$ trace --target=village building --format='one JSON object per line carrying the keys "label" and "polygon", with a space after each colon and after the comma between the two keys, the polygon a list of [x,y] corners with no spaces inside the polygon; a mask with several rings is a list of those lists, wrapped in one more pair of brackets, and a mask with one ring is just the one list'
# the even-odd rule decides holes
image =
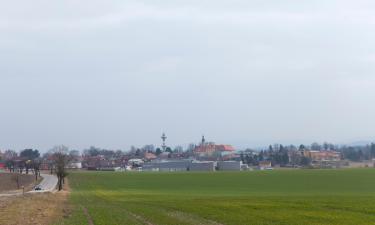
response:
{"label": "village building", "polygon": [[217,162],[213,161],[193,161],[189,166],[189,171],[214,171],[216,170]]}
{"label": "village building", "polygon": [[258,167],[258,169],[262,170],[271,169],[272,169],[272,162],[270,161],[260,161]]}
{"label": "village building", "polygon": [[145,153],[144,154],[144,161],[148,162],[149,161],[155,160],[157,157],[156,155],[152,153],[147,152]]}
{"label": "village building", "polygon": [[240,161],[221,161],[217,162],[217,169],[220,171],[240,171],[242,167],[242,162]]}
{"label": "village building", "polygon": [[216,144],[212,142],[210,142],[206,143],[205,138],[206,137],[202,136],[202,140],[200,144],[201,145],[196,146],[193,152],[197,159],[216,160],[222,160],[225,156],[230,154],[233,155],[235,151],[235,149],[230,145]]}
{"label": "village building", "polygon": [[6,168],[5,159],[4,155],[0,149],[0,169],[5,169]]}
{"label": "village building", "polygon": [[157,161],[146,163],[143,165],[142,170],[145,171],[162,171],[166,172],[177,171],[187,171],[189,167],[190,163],[190,161],[188,160],[172,160],[168,161],[160,160],[162,161]]}
{"label": "village building", "polygon": [[320,151],[307,150],[303,151],[303,156],[310,158],[312,161],[312,162],[331,161],[340,161],[342,157],[341,158],[341,153],[339,152],[328,150]]}
{"label": "village building", "polygon": [[121,167],[121,162],[116,161],[116,159],[115,158],[111,158],[107,159],[105,156],[101,155],[96,155],[98,156],[88,156],[84,157],[82,164],[82,168],[86,168],[89,170],[101,170],[110,168]]}

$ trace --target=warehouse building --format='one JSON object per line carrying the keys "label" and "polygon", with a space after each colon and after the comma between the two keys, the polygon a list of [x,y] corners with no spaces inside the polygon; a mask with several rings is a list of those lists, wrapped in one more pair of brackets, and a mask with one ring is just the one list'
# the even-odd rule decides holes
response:
{"label": "warehouse building", "polygon": [[218,163],[217,161],[217,166],[218,170],[223,171],[240,171],[241,169],[242,164],[241,161],[219,161]]}
{"label": "warehouse building", "polygon": [[215,171],[216,167],[216,162],[212,161],[195,161],[190,164],[189,169],[191,171]]}
{"label": "warehouse building", "polygon": [[159,161],[155,162],[145,163],[142,168],[143,171],[166,171],[164,172],[173,171],[187,171],[189,167],[190,163],[190,160],[177,160],[175,161]]}
{"label": "warehouse building", "polygon": [[156,161],[144,163],[142,167],[142,171],[158,171],[162,172],[185,171],[214,171],[217,169],[221,171],[241,171],[242,162],[232,161],[218,161],[220,162],[212,161],[200,161],[182,160],[166,161],[162,161]]}

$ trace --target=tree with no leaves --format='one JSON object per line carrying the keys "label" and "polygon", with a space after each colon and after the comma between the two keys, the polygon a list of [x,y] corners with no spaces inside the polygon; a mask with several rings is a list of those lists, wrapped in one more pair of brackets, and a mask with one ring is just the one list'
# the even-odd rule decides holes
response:
{"label": "tree with no leaves", "polygon": [[35,159],[34,159],[32,163],[33,168],[34,170],[35,178],[37,181],[39,176],[40,178],[40,173],[41,159],[39,158]]}
{"label": "tree with no leaves", "polygon": [[69,149],[65,146],[63,145],[59,145],[61,146],[55,146],[51,151],[53,155],[53,160],[56,173],[56,174],[58,178],[58,189],[59,191],[62,190],[62,185],[63,187],[65,177],[69,174],[66,171],[66,167],[70,161],[69,153]]}
{"label": "tree with no leaves", "polygon": [[16,185],[17,185],[17,189],[20,189],[20,175],[17,173],[13,173],[12,176],[12,180],[15,181]]}

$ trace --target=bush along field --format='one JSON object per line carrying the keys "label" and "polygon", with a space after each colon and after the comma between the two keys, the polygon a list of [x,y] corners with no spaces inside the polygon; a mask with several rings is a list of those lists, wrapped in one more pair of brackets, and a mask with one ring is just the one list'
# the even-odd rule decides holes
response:
{"label": "bush along field", "polygon": [[375,224],[375,169],[354,169],[350,170],[294,170],[239,172],[153,173],[135,173],[91,172],[73,173],[68,176],[72,191],[69,202],[72,206],[72,214],[59,223],[64,225],[69,224],[77,225],[82,224],[108,225],[131,224],[211,224],[215,225],[226,224],[281,224],[290,225],[313,224],[346,225]]}

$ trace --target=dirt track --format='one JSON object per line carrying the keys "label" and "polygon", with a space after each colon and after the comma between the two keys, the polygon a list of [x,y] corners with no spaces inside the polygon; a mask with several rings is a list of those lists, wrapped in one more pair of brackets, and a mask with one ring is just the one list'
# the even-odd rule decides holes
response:
{"label": "dirt track", "polygon": [[0,224],[3,225],[45,225],[52,224],[65,216],[69,215],[69,210],[67,200],[69,194],[69,190],[65,187],[64,190],[60,192],[56,193],[49,193],[27,194],[24,196],[0,197]]}

